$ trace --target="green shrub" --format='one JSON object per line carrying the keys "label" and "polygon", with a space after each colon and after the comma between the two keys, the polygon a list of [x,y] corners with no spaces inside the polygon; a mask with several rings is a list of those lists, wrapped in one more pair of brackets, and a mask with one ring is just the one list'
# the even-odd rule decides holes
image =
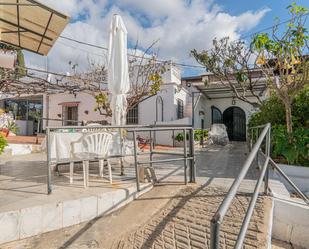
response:
{"label": "green shrub", "polygon": [[[269,122],[273,125],[286,125],[285,115],[285,111],[284,106],[282,102],[276,95],[272,95],[270,98],[265,101],[260,108],[259,112],[252,114],[249,121],[249,127],[257,126],[260,125],[265,124]],[[296,96],[292,104],[292,112],[293,128],[305,128],[309,129],[309,86],[307,86]]]}
{"label": "green shrub", "polygon": [[249,122],[249,127],[257,126],[260,125],[268,123],[268,122],[272,124],[284,125],[286,123],[285,120],[285,111],[284,106],[280,99],[279,99],[275,96],[271,96],[268,100],[264,101],[264,102],[260,108],[259,112],[257,112],[251,115]]}
{"label": "green shrub", "polygon": [[272,126],[272,156],[279,159],[283,156],[286,160],[288,164],[293,164],[298,165],[309,166],[309,129],[301,128],[297,128],[290,134],[288,134],[285,126],[281,125],[277,126]]}
{"label": "green shrub", "polygon": [[[194,131],[194,140],[196,141],[200,141],[204,133],[204,140],[206,140],[208,136],[208,130],[204,130],[199,129],[195,130]],[[184,136],[183,131],[182,133],[178,133],[175,138],[176,141],[180,142],[184,140]],[[186,137],[187,141],[189,139],[189,135],[187,132],[187,139]]]}
{"label": "green shrub", "polygon": [[291,134],[287,134],[284,106],[277,96],[272,96],[262,104],[260,111],[251,116],[249,122],[249,127],[251,127],[271,123],[272,127],[272,157],[282,162],[282,161],[289,164],[294,164],[306,166],[309,166],[309,151],[308,153],[309,145],[309,87],[307,86],[296,96],[292,104],[292,109],[293,131]]}
{"label": "green shrub", "polygon": [[198,129],[196,130],[194,130],[194,140],[196,141],[200,141],[202,138],[203,136],[205,141],[206,140],[208,136],[208,130],[204,130]]}
{"label": "green shrub", "polygon": [[7,145],[8,144],[6,139],[5,138],[5,137],[0,134],[0,155],[3,153],[4,149]]}

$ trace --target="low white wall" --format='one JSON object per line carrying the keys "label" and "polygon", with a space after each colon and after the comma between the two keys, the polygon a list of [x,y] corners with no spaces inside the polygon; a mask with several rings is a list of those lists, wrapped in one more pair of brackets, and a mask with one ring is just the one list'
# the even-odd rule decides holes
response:
{"label": "low white wall", "polygon": [[17,135],[27,136],[28,135],[33,135],[34,122],[33,121],[17,120],[16,119],[16,124],[19,129],[17,133]]}
{"label": "low white wall", "polygon": [[[163,145],[173,146],[173,131],[162,131],[160,132],[156,132],[155,136],[156,142],[156,144]],[[189,118],[183,118],[185,119],[181,119],[167,122],[158,122],[157,125],[190,125],[191,123],[191,119]],[[180,131],[175,131],[174,133],[175,137]]]}
{"label": "low white wall", "polygon": [[[308,196],[309,192],[309,167],[294,166],[282,164],[277,165],[283,170],[292,181],[303,193],[307,193]],[[295,192],[291,185],[287,183],[284,179],[277,174],[274,174],[274,178],[279,180],[283,183],[289,191],[290,192]]]}
{"label": "low white wall", "polygon": [[299,246],[303,248],[309,248],[309,207],[302,204],[295,203],[290,201],[280,200],[274,197],[274,215],[272,235],[274,238],[291,243],[294,245]]}

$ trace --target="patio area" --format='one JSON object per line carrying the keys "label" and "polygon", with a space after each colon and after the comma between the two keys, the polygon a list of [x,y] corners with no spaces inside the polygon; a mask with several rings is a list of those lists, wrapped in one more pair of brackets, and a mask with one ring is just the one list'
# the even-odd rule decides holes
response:
{"label": "patio area", "polygon": [[[0,165],[0,179],[1,183],[0,194],[0,221],[6,226],[1,226],[0,237],[0,244],[11,241],[25,238],[82,223],[107,214],[129,203],[153,187],[153,183],[140,183],[141,192],[137,191],[135,176],[134,156],[127,156],[124,162],[125,166],[124,175],[120,177],[120,165],[117,159],[111,159],[113,176],[113,185],[109,182],[107,166],[104,170],[104,179],[98,176],[99,167],[97,162],[90,163],[90,170],[89,187],[84,189],[81,164],[77,164],[74,171],[74,184],[69,184],[69,168],[68,164],[59,165],[60,174],[52,171],[52,193],[47,196],[47,165],[45,153],[36,153],[28,155],[9,157],[2,157]],[[210,181],[213,186],[227,189],[239,172],[246,157],[247,145],[243,143],[231,143],[226,146],[209,146],[205,148],[199,148],[196,152],[196,179],[198,184],[203,184]],[[157,179],[161,183],[173,185],[177,188],[184,185],[184,161],[171,161],[153,165]],[[251,191],[254,185],[251,180],[259,171],[253,166],[242,185],[242,189]],[[152,160],[165,160],[173,158],[172,156],[156,154]],[[138,161],[149,161],[149,155],[138,155]],[[180,152],[183,148],[169,148],[169,152]]]}
{"label": "patio area", "polygon": [[[105,216],[109,211],[102,214],[100,218],[85,223],[82,211],[80,215],[80,225],[70,227],[17,242],[6,244],[4,248],[20,245],[39,248],[45,239],[53,241],[49,248],[82,248],[86,245],[94,243],[103,246],[119,248],[123,245],[132,246],[132,238],[136,238],[135,243],[158,244],[162,243],[156,236],[139,238],[139,234],[145,229],[156,235],[159,228],[156,223],[161,222],[162,213],[175,213],[171,207],[176,206],[175,217],[170,221],[175,223],[177,230],[181,219],[192,215],[190,210],[194,207],[193,213],[208,209],[205,225],[209,222],[212,213],[219,204],[234,178],[238,173],[246,157],[246,143],[232,143],[226,146],[210,146],[196,151],[197,173],[197,184],[183,185],[183,162],[172,162],[154,165],[157,177],[160,182],[154,190],[140,197],[125,208],[116,212],[111,216]],[[3,211],[10,206],[27,205],[26,197],[39,202],[62,202],[62,208],[79,200],[79,207],[75,202],[75,208],[84,209],[84,205],[88,206],[88,213],[94,204],[93,197],[97,196],[97,213],[108,199],[102,199],[103,195],[114,201],[119,200],[123,205],[130,202],[130,195],[136,196],[133,161],[132,157],[126,160],[125,177],[119,177],[119,167],[113,162],[113,174],[114,184],[110,186],[108,178],[102,180],[97,177],[97,167],[91,166],[90,188],[83,189],[83,182],[80,175],[74,174],[74,185],[69,185],[67,170],[61,165],[60,170],[64,174],[59,177],[53,174],[53,191],[51,195],[46,196],[46,163],[44,154],[34,154],[32,155],[15,158],[1,166],[1,171],[5,176],[14,165],[21,165],[20,161],[26,161],[20,168],[18,175],[27,167],[31,168],[27,174],[20,174],[25,177],[17,176],[16,179],[23,183],[25,192],[20,193],[16,181],[14,183],[15,189],[0,191],[8,198],[14,198],[9,205],[0,207]],[[258,171],[253,167],[241,187],[241,193],[250,193],[253,189],[254,185],[251,179]],[[209,230],[204,230],[200,232],[201,239],[188,238],[189,244],[200,245],[200,241],[207,235],[207,248],[209,237]],[[180,198],[188,188],[192,191],[200,186],[206,186],[197,192],[196,196],[190,198],[185,197],[186,202]],[[258,243],[265,243],[264,239],[266,235],[260,236],[258,241],[254,241],[259,232],[254,229],[253,239],[245,243],[254,247]],[[237,203],[247,203],[249,197],[245,195],[237,198]],[[152,188],[152,184],[142,184],[143,194]],[[235,235],[231,231],[228,243],[233,243]],[[166,159],[168,155],[157,155],[155,159]],[[41,170],[32,178],[31,173],[36,168]],[[147,224],[151,218],[150,228],[142,226],[140,222]],[[181,245],[182,237],[177,237],[174,242]],[[188,208],[178,208],[179,202]],[[146,155],[139,156],[139,160],[145,160]],[[262,226],[267,226],[267,222],[260,220]],[[236,218],[238,227],[240,224],[240,218]],[[42,210],[46,210],[44,206],[51,206],[44,203]],[[67,217],[73,217],[70,213],[66,212]],[[14,188],[7,180],[7,186]],[[170,226],[164,226],[165,231]],[[31,178],[31,182],[25,180]],[[63,218],[62,223],[67,219]],[[113,227],[109,228],[112,222]],[[19,200],[23,196],[24,200]]]}
{"label": "patio area", "polygon": [[[90,187],[85,189],[83,186],[83,181],[80,163],[75,167],[73,184],[69,184],[68,164],[59,165],[60,174],[52,172],[52,194],[48,196],[46,182],[47,182],[46,153],[36,153],[27,155],[10,157],[2,157],[0,164],[0,179],[1,183],[0,194],[0,212],[5,212],[53,202],[79,198],[93,195],[97,195],[101,193],[127,189],[136,187],[134,165],[134,161],[132,156],[125,158],[125,175],[120,176],[120,166],[115,158],[112,162],[113,174],[113,184],[109,183],[107,168],[104,168],[104,178],[98,177],[98,163],[94,162],[90,164]],[[196,151],[196,173],[198,178],[219,179],[234,179],[237,175],[246,157],[246,143],[232,143],[224,147],[222,146],[210,146]],[[159,181],[184,181],[184,162],[168,162],[163,164],[154,164],[156,176]],[[259,172],[253,166],[246,178],[249,179],[254,179]],[[160,160],[171,158],[171,156],[165,155],[156,155],[155,159]],[[144,161],[150,156],[142,155],[137,158]],[[169,151],[180,151],[182,148],[170,148]],[[142,185],[147,187],[147,183]]]}
{"label": "patio area", "polygon": [[[140,183],[141,192],[137,192],[134,169],[129,166],[126,171],[125,176],[120,176],[118,172],[117,163],[113,165],[113,184],[110,183],[108,178],[102,178],[98,176],[98,164],[90,163],[90,186],[84,189],[82,173],[78,164],[74,173],[74,184],[69,183],[68,165],[59,165],[60,175],[56,173],[52,173],[52,187],[53,191],[51,195],[47,195],[47,180],[46,155],[45,153],[1,158],[0,169],[0,221],[2,225],[0,229],[0,244],[10,241],[21,239],[85,222],[115,210],[130,202],[153,187],[151,183]],[[108,176],[107,170],[104,171],[105,176]]]}

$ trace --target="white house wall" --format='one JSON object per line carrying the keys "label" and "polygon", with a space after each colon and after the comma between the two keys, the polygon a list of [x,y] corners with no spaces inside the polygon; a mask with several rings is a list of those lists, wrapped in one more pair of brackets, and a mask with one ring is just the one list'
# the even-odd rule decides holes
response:
{"label": "white house wall", "polygon": [[[205,129],[209,127],[207,124],[207,118],[208,120],[207,111],[207,104],[206,98],[205,96],[201,94],[199,99],[197,103],[196,104],[194,112],[194,128],[197,129],[201,129],[201,120],[204,119],[204,127]],[[201,113],[202,111],[204,114],[205,115],[200,115]],[[197,101],[197,97],[195,97],[195,102]]]}
{"label": "white house wall", "polygon": [[[86,93],[77,93],[75,97],[74,94],[61,93],[59,94],[48,95],[49,97],[44,96],[44,117],[47,118],[47,108],[49,105],[49,119],[63,119],[62,106],[60,103],[67,102],[80,102],[78,106],[78,121],[101,121],[106,119],[105,116],[99,115],[101,113],[93,111],[96,105],[96,101],[94,97]],[[61,126],[62,122],[50,120],[48,126]],[[46,102],[49,100],[49,103]],[[85,113],[88,111],[88,114]]]}

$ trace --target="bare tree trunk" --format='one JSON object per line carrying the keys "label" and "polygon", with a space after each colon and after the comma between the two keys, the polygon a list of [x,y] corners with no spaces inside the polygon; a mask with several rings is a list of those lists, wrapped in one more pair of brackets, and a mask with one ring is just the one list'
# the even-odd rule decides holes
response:
{"label": "bare tree trunk", "polygon": [[284,103],[285,107],[286,119],[287,131],[288,133],[292,133],[293,131],[292,116],[291,105],[290,101],[285,100]]}

